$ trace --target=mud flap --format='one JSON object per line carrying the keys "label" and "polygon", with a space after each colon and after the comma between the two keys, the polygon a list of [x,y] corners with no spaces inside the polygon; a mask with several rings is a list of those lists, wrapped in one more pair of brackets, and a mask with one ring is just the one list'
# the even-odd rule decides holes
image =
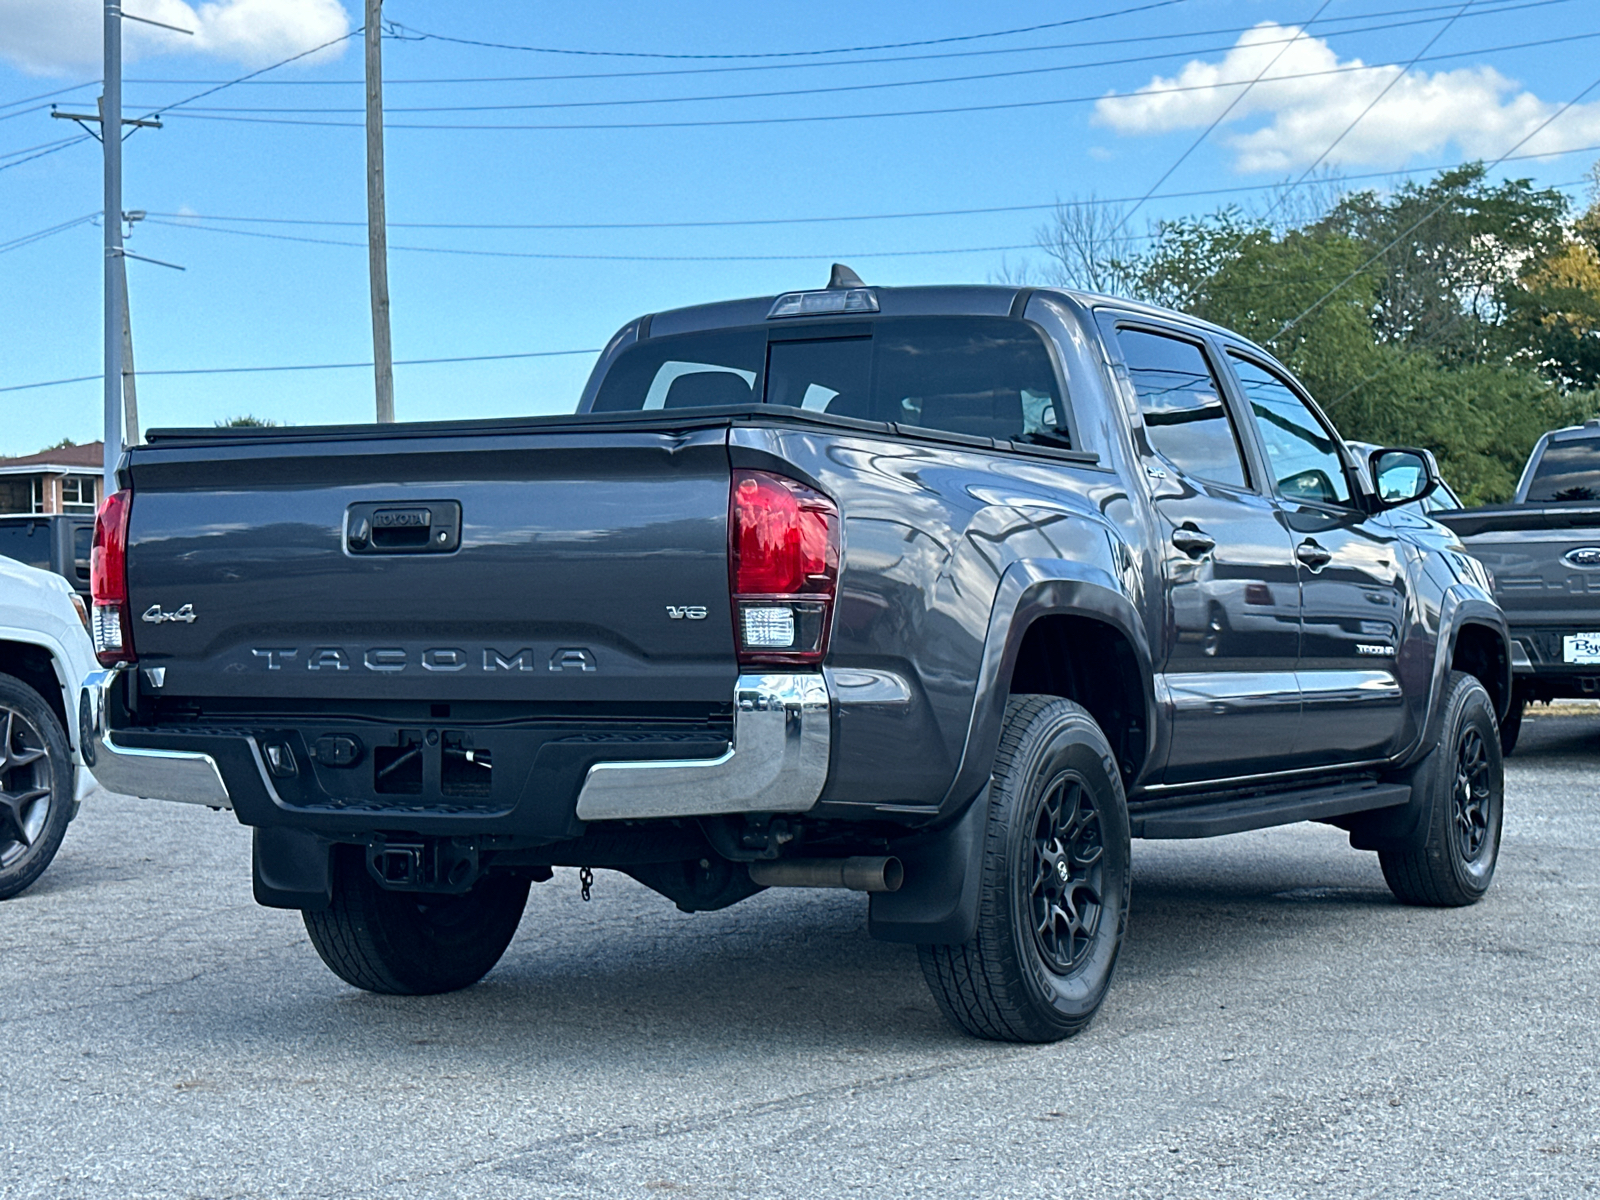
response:
{"label": "mud flap", "polygon": [[268,907],[318,911],[328,908],[332,898],[331,844],[315,836],[291,829],[268,827],[253,830],[253,891],[257,904]]}
{"label": "mud flap", "polygon": [[990,791],[986,785],[957,821],[942,829],[892,841],[887,852],[899,858],[904,866],[904,882],[899,891],[872,893],[869,903],[869,933],[873,938],[890,942],[921,944],[962,944],[976,933],[983,853]]}

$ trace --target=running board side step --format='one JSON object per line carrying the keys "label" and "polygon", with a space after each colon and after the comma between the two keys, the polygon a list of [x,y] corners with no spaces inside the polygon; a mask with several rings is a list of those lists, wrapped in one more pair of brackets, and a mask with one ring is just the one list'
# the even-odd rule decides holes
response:
{"label": "running board side step", "polygon": [[1404,804],[1412,797],[1409,785],[1368,783],[1363,785],[1313,788],[1249,796],[1245,798],[1190,805],[1130,815],[1132,836],[1150,839],[1196,839],[1306,821],[1320,820]]}

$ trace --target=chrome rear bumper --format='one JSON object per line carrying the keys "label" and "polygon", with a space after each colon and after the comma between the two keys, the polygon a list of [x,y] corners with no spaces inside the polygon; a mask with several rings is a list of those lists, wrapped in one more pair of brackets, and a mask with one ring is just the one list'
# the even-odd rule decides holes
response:
{"label": "chrome rear bumper", "polygon": [[[827,778],[831,751],[830,696],[822,674],[796,672],[740,676],[736,684],[733,740],[728,750],[716,758],[596,763],[588,771],[577,802],[576,816],[584,821],[681,817],[756,812],[804,812],[815,806]],[[119,673],[113,669],[93,672],[82,683],[79,706],[80,735],[85,762],[102,786],[113,792],[232,809],[232,801],[213,757],[197,752],[119,746],[107,723],[108,693]]]}
{"label": "chrome rear bumper", "polygon": [[805,672],[739,676],[735,691],[734,735],[729,750],[713,759],[597,763],[589,768],[577,802],[576,816],[584,821],[678,817],[758,812],[805,812],[812,808],[819,798],[828,773],[831,745],[829,693],[822,675]]}
{"label": "chrome rear bumper", "polygon": [[118,674],[115,669],[91,672],[82,683],[79,699],[79,730],[84,761],[100,785],[112,792],[231,809],[233,804],[215,761],[204,753],[136,748],[117,745],[107,722],[108,693]]}

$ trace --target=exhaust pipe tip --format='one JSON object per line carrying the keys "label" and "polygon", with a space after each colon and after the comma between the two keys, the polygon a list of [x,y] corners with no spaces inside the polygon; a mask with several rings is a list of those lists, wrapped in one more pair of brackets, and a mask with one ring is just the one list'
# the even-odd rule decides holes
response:
{"label": "exhaust pipe tip", "polygon": [[766,887],[803,887],[851,890],[872,893],[898,891],[904,881],[904,865],[894,856],[858,856],[847,858],[819,859],[785,859],[751,862],[748,869],[753,882]]}

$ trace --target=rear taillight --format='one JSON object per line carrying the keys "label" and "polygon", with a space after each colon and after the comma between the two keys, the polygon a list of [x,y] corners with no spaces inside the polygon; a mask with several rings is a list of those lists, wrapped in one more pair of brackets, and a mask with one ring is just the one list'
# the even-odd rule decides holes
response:
{"label": "rear taillight", "polygon": [[769,472],[738,469],[733,473],[730,508],[730,572],[736,639],[741,664],[821,662],[826,652],[838,577],[840,550],[840,515],[832,499],[803,484]]}
{"label": "rear taillight", "polygon": [[121,490],[106,496],[97,515],[91,554],[92,634],[97,656],[102,665],[108,666],[135,661],[127,588],[126,553],[131,491]]}

